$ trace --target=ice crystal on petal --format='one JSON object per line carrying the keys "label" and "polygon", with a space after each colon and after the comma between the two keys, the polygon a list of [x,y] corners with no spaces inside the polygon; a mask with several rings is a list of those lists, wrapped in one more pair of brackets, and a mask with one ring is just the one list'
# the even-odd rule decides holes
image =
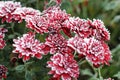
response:
{"label": "ice crystal on petal", "polygon": [[49,68],[50,66],[51,70],[49,73],[49,74],[53,74],[53,77],[58,78],[60,78],[61,76],[62,80],[72,80],[72,78],[78,78],[79,74],[79,68],[77,62],[74,60],[73,55],[65,54],[55,53],[57,54],[55,54],[49,59],[52,60],[47,62]]}
{"label": "ice crystal on petal", "polygon": [[[66,12],[65,10],[61,10],[60,7],[54,6],[53,7],[49,7],[49,8],[43,11],[43,16],[49,18],[51,22],[55,22],[60,24],[61,23],[65,21],[65,20],[69,18],[69,16]],[[57,25],[57,24],[56,23],[56,25]]]}
{"label": "ice crystal on petal", "polygon": [[45,44],[49,46],[47,47],[50,47],[50,53],[52,54],[58,52],[64,53],[68,52],[72,52],[72,49],[71,48],[67,46],[67,40],[60,34],[56,34],[52,35],[53,34],[49,35],[46,39],[46,40]]}
{"label": "ice crystal on petal", "polygon": [[26,24],[27,27],[32,29],[36,31],[36,32],[41,34],[44,33],[48,33],[49,21],[45,18],[41,16],[35,16],[37,15],[33,16],[27,16],[25,20],[26,20],[27,26]]}
{"label": "ice crystal on petal", "polygon": [[13,20],[13,15],[12,14],[16,9],[21,7],[20,3],[19,2],[7,1],[3,2],[5,1],[0,1],[1,6],[0,7],[0,18],[2,18],[2,22],[7,21],[5,22],[9,22],[9,23],[13,21],[12,18]]}
{"label": "ice crystal on petal", "polygon": [[93,29],[92,31],[92,35],[96,37],[96,39],[100,40],[104,40],[105,41],[110,40],[110,34],[106,28],[105,28],[104,24],[101,20],[97,19],[98,20],[94,19],[93,20],[92,25],[91,25]]}
{"label": "ice crystal on petal", "polygon": [[68,40],[68,44],[66,44],[75,50],[80,54],[85,54],[85,53],[87,49],[87,45],[86,41],[88,40],[78,37],[80,36],[77,36],[73,37]]}
{"label": "ice crystal on petal", "polygon": [[13,47],[14,45],[15,49],[14,51],[13,49],[13,53],[19,53],[19,56],[17,57],[22,58],[23,56],[23,60],[26,61],[30,59],[30,57],[35,57],[39,59],[40,59],[43,57],[41,56],[45,54],[43,50],[41,49],[43,48],[42,43],[40,45],[40,42],[36,39],[35,38],[35,34],[31,32],[27,33],[29,34],[24,34],[23,37],[20,38],[19,36],[18,39],[14,39],[13,41],[14,41]]}
{"label": "ice crystal on petal", "polygon": [[50,23],[49,22],[49,26],[50,24],[49,29],[54,30],[58,32],[59,32],[60,28],[61,30],[62,24],[65,20],[69,18],[69,16],[66,12],[65,10],[61,10],[60,7],[54,6],[53,7],[49,7],[49,8],[43,11],[43,16],[47,19],[48,19]]}
{"label": "ice crystal on petal", "polygon": [[15,21],[19,21],[20,22],[24,19],[26,19],[26,16],[32,16],[32,17],[36,15],[37,16],[41,14],[39,11],[32,8],[24,7],[20,8],[18,8],[12,13],[13,15],[13,19],[14,17]]}
{"label": "ice crystal on petal", "polygon": [[86,55],[85,55],[87,60],[91,62],[92,62],[92,64],[96,67],[98,67],[102,64],[110,65],[109,64],[110,59],[111,61],[111,54],[109,48],[106,43],[102,42],[104,41],[99,41],[93,38],[90,38],[88,44],[87,42],[87,46]]}
{"label": "ice crystal on petal", "polygon": [[110,35],[108,31],[105,27],[103,22],[100,20],[93,19],[93,21],[89,20],[90,19],[87,20],[78,18],[77,16],[77,18],[73,17],[71,17],[63,23],[63,25],[72,31],[76,33],[82,38],[88,38],[94,36],[96,39],[106,41],[106,40],[110,40]]}
{"label": "ice crystal on petal", "polygon": [[79,17],[75,18],[76,17],[71,17],[63,23],[63,25],[72,31],[78,34],[81,38],[90,37],[91,35],[91,31],[92,33],[90,26],[91,21],[90,20],[80,19]]}
{"label": "ice crystal on petal", "polygon": [[25,20],[26,20],[27,24],[27,27],[32,29],[41,34],[44,33],[48,33],[52,34],[55,33],[59,33],[59,32],[62,28],[63,27],[62,24],[67,18],[68,20],[69,15],[64,11],[61,10],[60,7],[52,6],[54,7],[51,7],[43,11],[40,16],[34,15],[36,16],[27,16]]}
{"label": "ice crystal on petal", "polygon": [[78,36],[75,36],[75,37],[68,40],[68,46],[72,47],[72,48],[78,52],[79,54],[83,54],[88,61],[92,63],[95,67],[99,67],[101,64],[105,64],[109,65],[109,61],[111,60],[111,54],[109,48],[106,43],[105,43],[102,41],[97,40],[94,38],[85,38],[83,39]]}

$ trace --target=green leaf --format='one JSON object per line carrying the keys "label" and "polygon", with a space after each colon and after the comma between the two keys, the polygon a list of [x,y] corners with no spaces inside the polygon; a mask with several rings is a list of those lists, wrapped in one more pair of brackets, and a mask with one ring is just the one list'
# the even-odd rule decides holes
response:
{"label": "green leaf", "polygon": [[25,79],[28,80],[32,80],[32,73],[31,72],[27,70],[25,74]]}
{"label": "green leaf", "polygon": [[120,15],[116,15],[112,21],[112,23],[116,23],[120,22]]}
{"label": "green leaf", "polygon": [[110,2],[106,5],[105,9],[106,11],[115,9],[119,4],[120,2],[119,0],[114,0]]}
{"label": "green leaf", "polygon": [[88,80],[99,80],[98,77],[97,79],[95,75],[93,76]]}
{"label": "green leaf", "polygon": [[118,73],[113,76],[116,77],[119,79],[120,79],[120,70]]}
{"label": "green leaf", "polygon": [[86,69],[81,71],[83,75],[87,75],[92,76],[94,75],[91,73],[89,69]]}
{"label": "green leaf", "polygon": [[24,71],[25,67],[24,65],[20,65],[16,67],[15,70],[19,72],[20,72]]}
{"label": "green leaf", "polygon": [[120,43],[118,46],[111,51],[114,56],[115,54],[120,52]]}
{"label": "green leaf", "polygon": [[10,39],[12,39],[16,36],[12,34],[7,37]]}

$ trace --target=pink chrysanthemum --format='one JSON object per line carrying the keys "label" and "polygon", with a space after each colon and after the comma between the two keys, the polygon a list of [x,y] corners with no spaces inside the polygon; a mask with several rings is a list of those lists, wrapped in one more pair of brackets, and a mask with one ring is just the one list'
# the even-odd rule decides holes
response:
{"label": "pink chrysanthemum", "polygon": [[13,18],[13,15],[12,14],[16,9],[21,7],[20,3],[18,2],[8,1],[2,2],[4,1],[0,1],[1,6],[0,7],[0,18],[2,18],[2,22],[6,21],[7,22],[11,22]]}
{"label": "pink chrysanthemum", "polygon": [[104,40],[105,41],[110,40],[110,34],[106,28],[105,28],[104,24],[101,20],[97,19],[98,20],[94,19],[93,20],[92,25],[91,25],[93,29],[92,31],[92,35],[95,36],[96,39],[100,40]]}
{"label": "pink chrysanthemum", "polygon": [[31,8],[21,7],[23,8],[18,8],[12,13],[13,15],[13,19],[14,17],[15,21],[22,22],[23,19],[26,19],[26,16],[32,16],[32,17],[36,15],[36,16],[40,15],[40,12],[39,11],[32,8]]}
{"label": "pink chrysanthemum", "polygon": [[80,36],[76,36],[74,37],[73,37],[68,40],[68,44],[67,45],[74,49],[76,51],[80,54],[84,54],[86,52],[87,48],[87,44],[84,39],[79,37]]}
{"label": "pink chrysanthemum", "polygon": [[111,54],[108,46],[103,41],[99,41],[94,38],[83,38],[85,39],[80,38],[77,36],[68,40],[68,46],[72,47],[72,48],[78,52],[79,54],[83,54],[88,61],[92,63],[95,67],[99,67],[101,64],[105,64],[109,65],[109,61],[111,60]]}
{"label": "pink chrysanthemum", "polygon": [[4,65],[0,65],[0,80],[2,80],[2,78],[6,78],[7,69]]}
{"label": "pink chrysanthemum", "polygon": [[36,32],[41,34],[44,33],[48,33],[48,31],[49,33],[48,28],[50,25],[48,24],[49,22],[47,19],[41,16],[27,16],[25,20],[26,20],[27,26],[26,24],[27,27],[32,29],[36,31]]}
{"label": "pink chrysanthemum", "polygon": [[0,49],[3,49],[5,45],[6,45],[4,40],[3,39],[5,35],[4,33],[8,31],[6,30],[8,29],[0,28]]}
{"label": "pink chrysanthemum", "polygon": [[51,30],[52,27],[52,30],[56,30],[59,31],[61,29],[62,25],[63,22],[69,18],[69,14],[67,14],[65,10],[61,10],[60,7],[54,6],[53,7],[49,7],[49,8],[43,11],[43,16],[47,18],[48,19],[49,19],[50,24],[49,22],[50,26],[49,26]]}
{"label": "pink chrysanthemum", "polygon": [[78,78],[79,74],[79,68],[77,62],[74,60],[73,55],[63,54],[57,53],[55,54],[49,59],[52,60],[47,62],[49,68],[50,66],[51,70],[49,73],[49,74],[53,74],[53,77],[58,78],[62,77],[60,78],[63,80],[72,80],[72,78]]}
{"label": "pink chrysanthemum", "polygon": [[96,67],[98,67],[102,64],[110,65],[109,64],[110,59],[111,61],[111,53],[109,49],[108,45],[101,41],[99,41],[93,38],[89,38],[91,39],[88,39],[87,44],[88,48],[87,46],[86,54],[85,55],[87,60],[91,62],[92,62],[92,64]]}
{"label": "pink chrysanthemum", "polygon": [[63,53],[68,52],[70,52],[68,53],[72,52],[72,49],[71,48],[67,46],[67,40],[60,34],[56,34],[52,35],[53,34],[49,35],[46,39],[46,40],[45,44],[50,48],[50,53],[53,54],[57,52]]}
{"label": "pink chrysanthemum", "polygon": [[[90,26],[91,25],[91,21],[90,20],[80,19],[79,17],[75,18],[76,17],[71,17],[63,23],[63,25],[72,31],[78,34],[81,38],[90,37],[92,33]],[[68,34],[69,34],[69,33],[68,32]]]}
{"label": "pink chrysanthemum", "polygon": [[35,34],[31,32],[27,33],[29,34],[24,34],[23,37],[20,38],[19,36],[18,39],[14,39],[13,41],[14,41],[13,47],[14,45],[15,49],[14,51],[13,49],[13,53],[19,53],[19,56],[17,57],[22,58],[23,56],[23,61],[26,61],[30,59],[30,57],[35,57],[39,59],[41,59],[43,54],[45,54],[43,50],[42,51],[43,45],[41,44],[40,43],[36,38],[35,40]]}
{"label": "pink chrysanthemum", "polygon": [[[67,19],[69,18],[69,14],[67,14],[65,10],[61,10],[60,7],[56,6],[52,6],[54,7],[49,7],[49,8],[43,11],[43,16],[47,18],[49,18],[49,19],[52,23],[59,23],[59,24],[63,22]],[[56,24],[56,25],[57,25],[58,24]]]}

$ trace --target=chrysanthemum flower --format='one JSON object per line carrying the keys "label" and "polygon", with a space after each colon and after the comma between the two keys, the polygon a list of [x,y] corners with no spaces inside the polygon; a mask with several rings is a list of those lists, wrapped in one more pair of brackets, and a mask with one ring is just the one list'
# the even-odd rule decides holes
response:
{"label": "chrysanthemum flower", "polygon": [[67,14],[65,10],[61,10],[60,7],[56,6],[52,6],[54,7],[49,7],[49,8],[43,11],[43,16],[49,18],[51,22],[55,22],[60,23],[64,22],[65,20],[69,18],[69,14]]}
{"label": "chrysanthemum flower", "polygon": [[52,60],[47,62],[49,68],[51,68],[51,72],[50,70],[49,74],[53,74],[53,77],[57,78],[61,78],[63,80],[72,80],[72,78],[78,78],[79,74],[79,68],[77,62],[74,60],[73,55],[65,54],[55,53],[57,54],[55,54],[49,59]]}
{"label": "chrysanthemum flower", "polygon": [[23,19],[26,19],[26,16],[32,16],[32,17],[36,15],[36,16],[40,15],[40,12],[39,11],[32,8],[24,7],[20,7],[22,8],[17,8],[12,14],[14,19],[16,20],[14,21],[22,22]]}
{"label": "chrysanthemum flower", "polygon": [[101,64],[105,64],[109,65],[109,61],[111,60],[111,54],[109,48],[106,43],[102,42],[104,41],[99,41],[94,38],[85,38],[83,39],[78,37],[80,36],[75,36],[75,37],[68,40],[68,46],[72,47],[72,48],[78,52],[80,54],[84,55],[86,59],[87,60],[92,63],[95,67],[99,67]]}
{"label": "chrysanthemum flower", "polygon": [[62,25],[63,22],[68,19],[70,15],[66,13],[66,11],[65,10],[61,10],[60,7],[54,6],[53,7],[49,7],[49,8],[43,11],[43,16],[47,18],[48,19],[49,19],[50,24],[50,28],[52,28],[52,29],[57,31],[57,32],[61,29]]}
{"label": "chrysanthemum flower", "polygon": [[52,35],[53,34],[49,35],[46,39],[46,40],[45,44],[50,48],[50,53],[53,54],[57,52],[63,53],[68,52],[70,52],[68,53],[72,52],[72,49],[71,48],[67,46],[67,40],[60,34],[54,34]]}
{"label": "chrysanthemum flower", "polygon": [[35,57],[39,59],[40,59],[43,57],[41,56],[45,54],[43,50],[41,49],[44,47],[41,42],[41,45],[40,42],[36,39],[35,38],[35,34],[31,32],[28,33],[23,35],[24,36],[20,38],[19,36],[18,39],[15,39],[13,40],[14,42],[13,46],[15,47],[15,50],[13,50],[13,53],[17,53],[20,55],[17,57],[22,58],[23,56],[23,61],[26,61],[30,59],[30,57]]}
{"label": "chrysanthemum flower", "polygon": [[38,33],[43,34],[44,33],[48,33],[48,31],[49,33],[48,28],[50,25],[48,24],[49,22],[47,19],[41,16],[35,16],[37,15],[33,16],[27,16],[26,19],[25,19],[27,24],[26,25],[27,27],[34,30]]}
{"label": "chrysanthemum flower", "polygon": [[3,2],[5,1],[0,1],[1,6],[0,7],[0,18],[2,18],[2,22],[6,21],[7,22],[12,22],[13,16],[12,14],[16,9],[21,7],[20,3],[19,2],[7,1]]}
{"label": "chrysanthemum flower", "polygon": [[87,47],[86,54],[85,55],[87,60],[92,63],[95,67],[98,67],[102,64],[110,65],[109,64],[110,59],[111,61],[111,53],[107,44],[102,41],[99,41],[93,38],[90,38],[87,42]]}
{"label": "chrysanthemum flower", "polygon": [[[63,23],[64,27],[68,28],[69,29],[79,35],[81,38],[90,37],[92,33],[90,32],[92,32],[90,27],[91,25],[91,21],[90,20],[80,19],[78,16],[77,18],[73,17],[68,17],[70,18]],[[69,33],[68,32],[68,34],[69,34]]]}
{"label": "chrysanthemum flower", "polygon": [[6,78],[7,69],[4,65],[0,65],[0,80],[2,80],[2,78]]}
{"label": "chrysanthemum flower", "polygon": [[86,41],[82,38],[78,37],[80,36],[77,36],[73,37],[68,40],[68,44],[67,45],[74,49],[76,51],[80,54],[85,54],[85,53],[87,49],[87,45]]}
{"label": "chrysanthemum flower", "polygon": [[110,40],[110,34],[106,28],[105,28],[104,24],[101,20],[97,19],[93,19],[92,25],[91,25],[93,29],[92,31],[92,35],[95,36],[96,39],[101,40],[107,41]]}

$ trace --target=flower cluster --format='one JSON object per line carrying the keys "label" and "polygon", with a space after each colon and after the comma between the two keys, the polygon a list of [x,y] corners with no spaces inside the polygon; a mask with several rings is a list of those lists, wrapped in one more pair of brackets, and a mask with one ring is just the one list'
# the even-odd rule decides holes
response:
{"label": "flower cluster", "polygon": [[[89,20],[81,19],[77,17],[78,18],[73,17],[73,18],[71,17],[62,24],[71,30],[69,31],[73,31],[75,34],[76,32],[75,37],[70,38],[68,41],[68,46],[69,46],[79,53],[79,55],[84,55],[86,59],[87,60],[92,63],[95,67],[99,67],[101,64],[105,64],[109,65],[108,64],[111,59],[111,54],[109,48],[105,42],[103,41],[106,41],[110,39],[110,36],[108,31],[105,27],[103,22],[100,20],[98,20],[94,19],[93,21]],[[68,32],[67,34],[69,34]]]}
{"label": "flower cluster", "polygon": [[18,39],[15,39],[13,40],[14,42],[13,46],[15,47],[15,50],[13,50],[13,53],[19,53],[19,56],[17,57],[22,58],[23,56],[23,61],[26,61],[30,59],[30,57],[35,57],[39,59],[40,59],[43,57],[41,56],[45,54],[42,49],[43,48],[42,43],[41,43],[36,39],[35,38],[35,34],[31,32],[28,33],[23,35],[24,36],[20,38],[19,36]]}
{"label": "flower cluster", "polygon": [[51,74],[55,75],[53,77],[57,78],[61,77],[62,79],[63,80],[72,80],[72,78],[78,78],[79,74],[79,68],[77,62],[74,60],[73,55],[63,54],[57,53],[49,59],[52,60],[47,62],[48,64],[48,68],[49,66],[52,70],[48,73]]}
{"label": "flower cluster", "polygon": [[[84,57],[88,62],[92,63],[94,67],[98,67],[101,65],[105,65],[103,64],[109,65],[109,61],[111,60],[111,54],[108,45],[104,42],[110,40],[110,35],[108,31],[105,27],[103,22],[101,20],[97,19],[89,20],[88,18],[87,20],[83,19],[72,17],[68,14],[67,14],[65,10],[61,10],[59,5],[61,2],[61,0],[56,0],[57,5],[48,8],[41,12],[37,10],[31,8],[21,7],[20,3],[11,1],[3,2],[2,0],[0,3],[0,17],[2,20],[2,22],[6,21],[7,22],[11,22],[16,21],[20,23],[24,19],[26,23],[26,27],[30,29],[36,31],[33,33],[32,31],[25,34],[23,34],[23,36],[13,40],[14,44],[13,45],[14,48],[13,53],[17,53],[18,54],[18,58],[23,58],[23,61],[28,61],[31,57],[35,57],[39,59],[41,59],[43,54],[44,55],[50,53],[52,56],[48,62],[47,61],[48,66],[47,67],[51,68],[51,71],[48,73],[53,75],[53,77],[49,80],[60,80],[60,79],[64,80],[68,80],[77,79],[79,76],[79,67],[76,60],[74,59],[76,55],[73,55],[74,52],[84,56]],[[45,42],[40,43],[40,41],[36,39],[35,38],[35,34],[36,32],[41,35],[42,34],[47,33],[48,36],[45,38]],[[1,28],[0,29],[0,48],[3,48],[5,44],[3,39],[4,37],[4,32],[7,32]]]}
{"label": "flower cluster", "polygon": [[60,34],[53,34],[55,35],[52,34],[50,35],[46,38],[45,44],[49,47],[47,48],[50,48],[50,53],[53,54],[58,52],[63,53],[72,53],[73,52],[71,48],[67,46],[67,40]]}
{"label": "flower cluster", "polygon": [[5,34],[3,33],[7,32],[7,29],[1,28],[0,29],[0,49],[3,49],[5,45],[5,41],[3,39],[5,36]]}
{"label": "flower cluster", "polygon": [[7,69],[4,65],[0,65],[0,80],[2,80],[2,78],[6,78]]}
{"label": "flower cluster", "polygon": [[80,38],[86,38],[93,37],[94,35],[95,39],[96,39],[105,41],[110,40],[110,35],[108,31],[105,27],[103,22],[102,21],[98,19],[99,20],[93,19],[93,21],[89,20],[81,19],[77,17],[78,18],[72,17],[71,17],[62,24],[69,29],[74,32],[78,35],[79,35]]}
{"label": "flower cluster", "polygon": [[40,15],[40,12],[39,11],[32,8],[21,7],[21,6],[20,2],[6,1],[0,1],[0,5],[1,3],[0,8],[0,18],[2,18],[2,22],[6,22],[5,21],[10,23],[16,21],[20,22],[18,23],[22,22],[23,19],[26,19],[26,16],[29,16]]}

